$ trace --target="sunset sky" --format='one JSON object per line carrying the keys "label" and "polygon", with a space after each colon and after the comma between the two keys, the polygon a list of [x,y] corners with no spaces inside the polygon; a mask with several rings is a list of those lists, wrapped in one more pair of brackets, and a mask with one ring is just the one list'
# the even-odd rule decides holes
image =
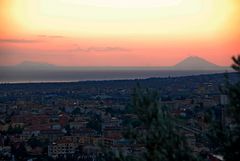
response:
{"label": "sunset sky", "polygon": [[13,65],[26,61],[46,62],[52,64],[66,66],[172,66],[188,56],[198,56],[206,59],[218,65],[227,65],[231,64],[231,56],[235,55],[240,52],[240,0],[0,0],[0,66]]}

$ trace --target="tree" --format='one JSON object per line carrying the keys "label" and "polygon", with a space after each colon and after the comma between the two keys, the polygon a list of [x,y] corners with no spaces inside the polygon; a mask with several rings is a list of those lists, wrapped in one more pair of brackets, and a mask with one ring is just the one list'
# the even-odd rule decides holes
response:
{"label": "tree", "polygon": [[17,144],[12,144],[11,149],[12,154],[14,155],[17,160],[21,161],[25,161],[28,155],[25,147],[24,143],[15,143]]}
{"label": "tree", "polygon": [[[223,155],[225,161],[234,161],[239,160],[240,156],[240,146],[239,148],[240,142],[240,81],[239,79],[237,83],[233,84],[228,81],[227,82],[223,92],[228,95],[229,101],[230,102],[228,110],[227,111],[229,121],[230,119],[230,124],[224,126],[220,123],[214,123],[212,128],[208,135],[209,139],[212,144],[214,152],[218,153],[222,155]],[[240,55],[232,58],[234,63],[232,67],[237,73],[240,79]]]}
{"label": "tree", "polygon": [[91,118],[87,124],[86,127],[89,128],[93,129],[99,133],[103,132],[102,131],[102,121],[100,116],[96,115],[93,115],[95,116]]}
{"label": "tree", "polygon": [[[239,148],[240,142],[240,80],[235,84],[232,84],[228,83],[227,86],[227,90],[226,92],[229,98],[230,103],[229,116],[231,120],[231,123],[228,129],[225,134],[226,136],[225,142],[224,145],[224,159],[227,161],[235,161],[239,159],[240,157],[240,146]],[[240,55],[236,57],[234,57],[232,58],[234,63],[232,66],[232,67],[238,74],[240,79]]]}
{"label": "tree", "polygon": [[10,123],[10,125],[7,130],[7,133],[10,134],[21,134],[23,130],[24,129],[19,126],[13,127]]}
{"label": "tree", "polygon": [[74,115],[82,114],[81,113],[81,109],[77,107],[77,108],[74,109],[71,114]]}
{"label": "tree", "polygon": [[137,88],[134,92],[133,97],[133,101],[132,105],[135,114],[140,122],[142,128],[136,127],[137,128],[129,127],[129,128],[125,135],[133,144],[137,144],[145,146],[145,152],[140,156],[130,157],[126,157],[119,155],[114,159],[112,153],[108,153],[107,156],[111,158],[110,160],[132,160],[153,161],[193,161],[197,160],[192,153],[188,145],[184,136],[180,134],[178,129],[174,120],[171,116],[167,107],[164,107],[159,104],[159,97],[157,92],[153,92],[148,90],[142,90]]}
{"label": "tree", "polygon": [[37,137],[32,136],[27,142],[31,147],[32,148],[41,147],[45,144],[42,142],[38,139],[37,138]]}

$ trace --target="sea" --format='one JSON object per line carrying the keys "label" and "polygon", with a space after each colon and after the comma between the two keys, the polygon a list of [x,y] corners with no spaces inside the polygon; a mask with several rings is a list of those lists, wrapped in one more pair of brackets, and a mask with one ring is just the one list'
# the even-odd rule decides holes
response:
{"label": "sea", "polygon": [[112,80],[131,80],[138,79],[157,78],[178,77],[187,76],[207,74],[222,73],[224,73],[224,71],[205,71],[197,70],[199,71],[193,70],[195,71],[187,70],[183,71],[171,70],[141,70],[137,69],[131,70],[111,70],[107,69],[109,70],[91,70],[69,71],[33,71],[0,71],[0,83],[26,83],[49,82],[68,82],[89,81]]}

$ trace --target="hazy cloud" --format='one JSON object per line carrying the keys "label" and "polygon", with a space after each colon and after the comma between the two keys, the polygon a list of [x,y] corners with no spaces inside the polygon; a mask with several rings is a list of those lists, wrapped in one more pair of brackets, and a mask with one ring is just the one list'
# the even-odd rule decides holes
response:
{"label": "hazy cloud", "polygon": [[90,52],[113,52],[117,51],[124,52],[130,51],[129,49],[118,47],[91,47],[87,48],[75,47],[75,48],[68,50],[71,52],[87,52],[85,53]]}
{"label": "hazy cloud", "polygon": [[45,38],[64,38],[64,36],[58,35],[38,35],[38,37]]}
{"label": "hazy cloud", "polygon": [[43,41],[41,40],[27,39],[0,39],[0,43],[38,43]]}

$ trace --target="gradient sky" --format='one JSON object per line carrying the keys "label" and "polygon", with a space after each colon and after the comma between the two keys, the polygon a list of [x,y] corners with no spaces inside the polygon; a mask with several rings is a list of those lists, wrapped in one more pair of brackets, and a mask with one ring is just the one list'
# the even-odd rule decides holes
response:
{"label": "gradient sky", "polygon": [[227,65],[231,64],[231,56],[235,55],[240,52],[240,0],[0,0],[0,65],[12,65],[27,61],[46,62],[52,64],[68,66],[168,66],[173,65],[185,58],[189,56],[198,56],[206,59],[219,65]]}

